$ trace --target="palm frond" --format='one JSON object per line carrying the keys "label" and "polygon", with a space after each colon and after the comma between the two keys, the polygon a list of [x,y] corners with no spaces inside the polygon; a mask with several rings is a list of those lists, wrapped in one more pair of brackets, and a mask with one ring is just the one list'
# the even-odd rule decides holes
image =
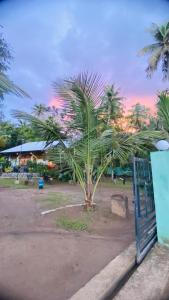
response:
{"label": "palm frond", "polygon": [[80,74],[76,77],[65,80],[64,81],[63,83],[59,84],[55,82],[54,82],[53,86],[56,94],[57,95],[62,99],[66,101],[66,103],[73,100],[78,102],[79,101],[81,102],[82,98],[82,94],[88,99],[92,100],[94,106],[97,106],[100,102],[101,97],[103,93],[104,85],[101,79],[101,76],[97,74],[90,74],[87,72],[85,72]]}
{"label": "palm frond", "polygon": [[0,93],[12,93],[18,96],[25,97],[31,98],[30,97],[30,96],[20,88],[11,81],[9,80],[7,76],[2,73],[0,73]]}
{"label": "palm frond", "polygon": [[169,95],[168,91],[164,91],[158,95],[157,110],[158,115],[164,129],[168,132],[169,132]]}
{"label": "palm frond", "polygon": [[152,44],[145,47],[140,50],[139,51],[138,53],[140,56],[154,52],[154,50],[160,49],[158,48],[161,47],[161,43],[154,43],[156,44]]}
{"label": "palm frond", "polygon": [[49,119],[43,120],[39,119],[39,118],[27,113],[16,110],[13,110],[12,115],[16,118],[20,120],[23,120],[31,124],[33,129],[37,134],[40,137],[48,143],[46,144],[49,144],[57,140],[59,140],[64,145],[63,141],[64,137],[64,134],[61,129],[59,124],[52,118],[47,118]]}
{"label": "palm frond", "polygon": [[103,86],[100,76],[95,74],[83,73],[78,76],[69,80],[65,80],[63,83],[58,85],[55,82],[54,87],[55,91],[60,98],[64,100],[66,107],[67,115],[69,116],[69,120],[67,121],[67,125],[72,129],[77,130],[84,133],[91,132],[96,125],[98,121],[96,113],[96,109],[99,104],[101,100],[101,96],[103,92]]}
{"label": "palm frond", "polygon": [[161,25],[153,24],[151,28],[150,29],[150,33],[152,34],[154,41],[155,39],[155,44],[149,45],[140,50],[140,52],[139,52],[141,55],[148,54],[150,55],[148,66],[146,69],[146,72],[149,78],[152,74],[156,70],[160,61],[162,62],[162,69],[163,79],[165,80],[169,79],[169,22],[165,23],[167,24]]}
{"label": "palm frond", "polygon": [[119,133],[114,130],[110,129],[108,129],[103,133],[101,138],[104,144],[104,147],[108,149],[109,151],[109,155],[113,155],[112,156],[113,159],[117,159],[122,162],[126,162],[129,158],[129,157],[134,155],[135,153],[148,149],[152,148],[153,145],[155,141],[157,141],[163,137],[166,137],[165,133],[163,133],[160,131],[147,131],[149,130],[142,131],[132,134],[128,134],[124,132]]}
{"label": "palm frond", "polygon": [[147,76],[150,77],[151,77],[152,73],[156,70],[160,61],[160,59],[162,55],[162,47],[158,47],[152,54],[149,59],[149,63],[147,69],[146,67]]}

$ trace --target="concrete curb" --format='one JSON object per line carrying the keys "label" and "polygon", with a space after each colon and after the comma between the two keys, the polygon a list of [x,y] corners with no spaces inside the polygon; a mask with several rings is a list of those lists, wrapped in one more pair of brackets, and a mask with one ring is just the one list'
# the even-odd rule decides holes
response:
{"label": "concrete curb", "polygon": [[103,300],[111,294],[121,281],[131,270],[134,267],[135,263],[135,258],[136,252],[135,245],[133,242],[128,248],[121,253],[114,259],[103,269],[95,276],[84,286],[72,296],[69,300]]}

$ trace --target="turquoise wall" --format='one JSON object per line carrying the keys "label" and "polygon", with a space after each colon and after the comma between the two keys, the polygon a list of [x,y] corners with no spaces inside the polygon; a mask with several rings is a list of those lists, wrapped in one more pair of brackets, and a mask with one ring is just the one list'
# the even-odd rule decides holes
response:
{"label": "turquoise wall", "polygon": [[169,151],[157,151],[159,152],[155,152],[151,153],[152,171],[153,178],[154,194],[156,210],[157,229],[158,239],[159,243],[164,244],[169,247]]}

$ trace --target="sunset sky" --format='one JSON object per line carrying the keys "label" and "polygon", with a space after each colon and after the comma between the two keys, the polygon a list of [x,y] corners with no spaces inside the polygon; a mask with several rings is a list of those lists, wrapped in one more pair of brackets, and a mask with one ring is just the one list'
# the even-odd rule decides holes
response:
{"label": "sunset sky", "polygon": [[169,17],[169,1],[165,0],[89,0],[31,0],[27,1],[21,0],[0,0],[0,23],[3,27],[4,36],[10,45],[14,57],[9,74],[10,78],[14,81],[28,93],[29,93],[32,99],[20,99],[10,95],[5,97],[5,112],[9,115],[10,110],[14,108],[25,110],[29,110],[36,103],[52,103],[58,105],[57,100],[54,99],[54,94],[52,88],[52,82],[77,74],[82,71],[86,70],[98,73],[102,75],[104,81],[109,84],[114,83],[121,91],[121,95],[125,97],[125,105],[127,108],[138,101],[153,108],[157,91],[168,88],[168,83],[163,83],[161,72],[157,72],[151,79],[147,79],[145,72],[147,58],[137,56],[139,49],[152,42],[152,38],[146,30],[153,22],[158,23],[162,23],[168,21]]}

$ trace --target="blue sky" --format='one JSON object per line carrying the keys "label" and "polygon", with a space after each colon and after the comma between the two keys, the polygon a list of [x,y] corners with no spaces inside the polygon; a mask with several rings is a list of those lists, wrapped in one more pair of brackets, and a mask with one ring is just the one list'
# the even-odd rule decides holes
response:
{"label": "blue sky", "polygon": [[158,23],[162,23],[168,21],[169,17],[169,2],[166,0],[151,0],[147,1],[143,0],[71,0],[31,0],[27,1],[21,0],[4,0],[0,2],[0,23],[3,27],[4,36],[10,45],[14,57],[9,74],[10,78],[23,88],[33,98],[30,100],[17,98],[11,95],[5,97],[5,111],[8,115],[10,110],[14,108],[25,110],[29,110],[35,103],[51,103],[55,97],[52,88],[52,82],[78,73],[85,70],[96,72],[102,75],[103,79],[106,83],[113,83],[121,89],[121,95],[125,97],[125,105],[128,107],[138,101],[148,105],[152,106],[156,98],[157,91],[168,87],[168,83],[162,82],[162,77],[160,72],[155,73],[151,80],[147,79],[145,72],[147,58],[137,56],[139,49],[152,42],[152,38],[146,30],[153,22]]}

